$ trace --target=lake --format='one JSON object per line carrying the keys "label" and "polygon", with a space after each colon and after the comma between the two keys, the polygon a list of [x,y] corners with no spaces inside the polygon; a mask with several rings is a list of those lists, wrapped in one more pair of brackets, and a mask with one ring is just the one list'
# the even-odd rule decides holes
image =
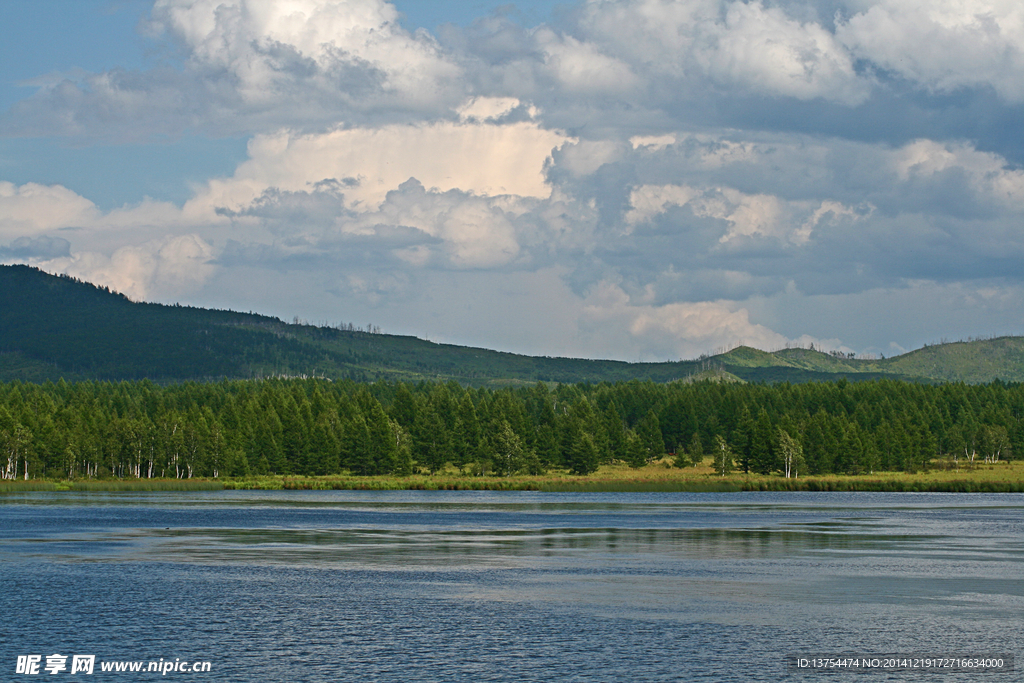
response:
{"label": "lake", "polygon": [[[1006,659],[1003,669],[985,672],[983,681],[1021,680],[1005,668],[1024,640],[1024,495],[840,493],[570,494],[518,492],[225,491],[193,493],[0,493],[0,639],[2,680],[34,680],[15,672],[33,665],[49,680],[71,675],[73,655],[93,655],[97,680],[302,681],[587,681],[978,680],[978,670],[921,669],[925,657],[975,667],[981,659]],[[136,660],[142,674],[100,670]],[[162,670],[168,667],[208,661],[209,671]],[[800,658],[819,661],[825,671],[792,666]],[[889,657],[887,662],[864,672],[872,656]]]}

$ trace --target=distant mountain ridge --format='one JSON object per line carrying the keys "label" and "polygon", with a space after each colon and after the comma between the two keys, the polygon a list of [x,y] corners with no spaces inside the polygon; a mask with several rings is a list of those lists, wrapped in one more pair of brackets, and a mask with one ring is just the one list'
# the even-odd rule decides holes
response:
{"label": "distant mountain ridge", "polygon": [[921,382],[961,381],[971,383],[1024,381],[1024,337],[1011,337],[930,346],[895,357],[875,360],[844,358],[814,350],[793,348],[769,353],[745,346],[700,360],[652,363],[537,357],[435,343],[413,337],[285,323],[276,318],[256,314],[137,302],[104,288],[63,276],[54,276],[27,266],[0,266],[0,381],[152,380],[159,382],[255,378],[275,376],[318,376],[358,380],[445,381],[494,386],[542,381],[563,383],[641,380],[660,382],[701,379],[716,381],[791,382],[893,378]]}

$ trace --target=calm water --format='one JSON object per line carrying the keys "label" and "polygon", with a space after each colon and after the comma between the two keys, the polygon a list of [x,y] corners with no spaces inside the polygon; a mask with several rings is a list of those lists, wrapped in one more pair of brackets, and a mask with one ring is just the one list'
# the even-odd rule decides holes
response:
{"label": "calm water", "polygon": [[[787,668],[787,654],[1022,654],[1024,615],[1024,495],[785,493],[713,494],[578,494],[438,492],[205,492],[201,493],[105,494],[40,493],[0,495],[0,680],[35,680],[15,673],[17,654],[95,654],[98,660],[210,660],[210,673],[124,674],[95,672],[95,680],[316,681],[575,681],[979,680],[977,674],[924,672],[814,673]],[[1023,660],[1015,673],[986,673],[983,681],[1022,680]]]}

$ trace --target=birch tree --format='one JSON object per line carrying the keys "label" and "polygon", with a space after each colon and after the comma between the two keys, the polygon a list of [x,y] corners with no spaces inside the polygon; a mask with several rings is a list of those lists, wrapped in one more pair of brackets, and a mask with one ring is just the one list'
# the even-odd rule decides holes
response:
{"label": "birch tree", "polygon": [[0,432],[0,446],[6,461],[2,478],[12,480],[18,477],[19,461],[23,463],[24,480],[29,478],[28,454],[31,442],[31,433],[23,425],[17,424],[11,430],[5,429]]}
{"label": "birch tree", "polygon": [[733,467],[733,453],[727,441],[720,435],[715,435],[713,453],[715,472],[724,477],[724,476],[732,471]]}
{"label": "birch tree", "polygon": [[784,473],[786,478],[797,477],[799,471],[803,465],[803,450],[801,444],[786,431],[780,428],[779,432],[778,445],[779,451],[783,464]]}

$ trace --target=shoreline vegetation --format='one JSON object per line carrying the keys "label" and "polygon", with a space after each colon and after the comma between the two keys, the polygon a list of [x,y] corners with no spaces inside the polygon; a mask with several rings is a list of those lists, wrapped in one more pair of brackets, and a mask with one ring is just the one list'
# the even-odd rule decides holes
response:
{"label": "shoreline vegetation", "polygon": [[432,474],[361,476],[340,474],[323,476],[273,475],[228,478],[158,479],[0,480],[0,493],[39,492],[47,491],[108,492],[206,491],[227,490],[377,490],[592,492],[707,492],[796,491],[1004,493],[1024,493],[1024,462],[1016,461],[977,465],[958,469],[937,469],[921,472],[879,472],[857,475],[824,475],[787,478],[779,474],[766,475],[735,473],[722,476],[716,473],[709,459],[704,464],[683,469],[674,468],[668,459],[637,469],[622,465],[605,465],[589,475],[581,476],[565,471],[555,471],[540,475],[476,476],[451,468]]}
{"label": "shoreline vegetation", "polygon": [[319,379],[158,386],[148,382],[0,385],[0,490],[24,490],[34,480],[52,489],[195,490],[224,488],[397,489],[462,489],[568,491],[851,490],[1024,491],[1024,471],[1014,464],[1024,452],[1024,385],[921,385],[893,382],[756,385],[712,382],[549,385],[490,390],[445,383],[430,384],[327,382]]}

